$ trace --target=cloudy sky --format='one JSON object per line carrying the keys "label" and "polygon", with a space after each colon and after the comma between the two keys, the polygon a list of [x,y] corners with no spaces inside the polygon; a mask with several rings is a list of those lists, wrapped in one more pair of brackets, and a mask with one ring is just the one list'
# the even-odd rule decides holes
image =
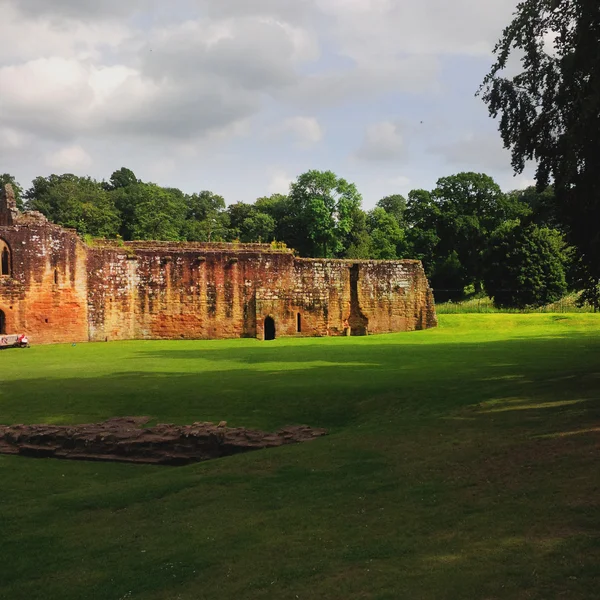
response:
{"label": "cloudy sky", "polygon": [[69,172],[104,179],[122,165],[132,169],[139,178],[191,192],[209,189],[223,195],[228,202],[247,201],[275,192],[286,192],[292,179],[309,169],[331,170],[357,184],[368,209],[382,196],[421,187],[431,189],[439,177],[466,170],[490,173],[506,189],[526,186],[528,174],[514,178],[494,121],[489,118],[484,103],[473,96],[492,61],[491,50],[511,16],[518,0],[169,0],[0,0],[0,172],[11,172],[27,188],[33,176]]}

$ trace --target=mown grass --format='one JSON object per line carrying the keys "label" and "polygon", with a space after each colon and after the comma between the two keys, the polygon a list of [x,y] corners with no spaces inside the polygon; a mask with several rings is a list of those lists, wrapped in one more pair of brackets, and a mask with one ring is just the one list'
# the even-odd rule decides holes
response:
{"label": "mown grass", "polygon": [[442,315],[438,330],[364,338],[253,340],[202,342],[136,342],[44,347],[3,352],[0,356],[0,423],[89,422],[120,415],[148,415],[161,422],[228,421],[230,425],[270,429],[297,423],[328,427],[331,435],[307,444],[260,452],[179,468],[25,459],[0,455],[0,599],[294,599],[597,598],[600,580],[600,478],[598,467],[600,420],[600,319],[594,315],[498,315]]}

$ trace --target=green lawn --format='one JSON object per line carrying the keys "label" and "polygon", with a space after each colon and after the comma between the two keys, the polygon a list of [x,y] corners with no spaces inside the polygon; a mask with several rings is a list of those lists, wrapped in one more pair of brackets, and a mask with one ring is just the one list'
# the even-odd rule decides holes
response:
{"label": "green lawn", "polygon": [[293,423],[329,428],[330,435],[310,443],[237,456],[181,468],[26,459],[0,456],[0,598],[8,600],[231,599],[509,599],[598,598],[600,587],[600,314],[442,315],[438,330],[362,338],[152,342],[70,345],[6,351],[0,354],[0,423],[71,423],[96,421],[115,416],[151,416],[159,422],[228,421],[229,425],[273,429]]}

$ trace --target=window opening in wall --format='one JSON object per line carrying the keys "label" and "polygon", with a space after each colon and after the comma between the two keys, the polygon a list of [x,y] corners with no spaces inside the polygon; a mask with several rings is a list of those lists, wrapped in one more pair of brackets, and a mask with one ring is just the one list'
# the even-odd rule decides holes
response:
{"label": "window opening in wall", "polygon": [[0,335],[5,335],[6,333],[6,319],[5,314],[4,312],[0,310]]}
{"label": "window opening in wall", "polygon": [[55,269],[54,272],[54,283],[57,284],[58,284],[58,269]]}
{"label": "window opening in wall", "polygon": [[266,317],[264,323],[264,340],[266,341],[275,340],[276,336],[276,331],[275,322],[272,317]]}
{"label": "window opening in wall", "polygon": [[302,318],[300,313],[298,313],[297,316],[297,332],[300,333],[302,332]]}
{"label": "window opening in wall", "polygon": [[10,254],[8,249],[5,245],[1,253],[1,258],[0,275],[6,276],[10,276]]}

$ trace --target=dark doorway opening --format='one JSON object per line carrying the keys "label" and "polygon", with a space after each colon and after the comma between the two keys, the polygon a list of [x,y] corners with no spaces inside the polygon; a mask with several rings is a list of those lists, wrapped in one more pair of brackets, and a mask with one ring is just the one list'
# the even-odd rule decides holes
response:
{"label": "dark doorway opening", "polygon": [[300,333],[302,332],[302,318],[300,313],[298,313],[297,316],[297,332]]}
{"label": "dark doorway opening", "polygon": [[3,250],[2,249],[1,260],[0,275],[6,276],[10,275],[10,255],[8,250],[5,246]]}
{"label": "dark doorway opening", "polygon": [[273,318],[267,317],[264,322],[264,340],[266,341],[275,340],[276,336],[276,331],[275,322]]}
{"label": "dark doorway opening", "polygon": [[0,335],[5,335],[6,333],[6,319],[5,314],[4,312],[0,310]]}

